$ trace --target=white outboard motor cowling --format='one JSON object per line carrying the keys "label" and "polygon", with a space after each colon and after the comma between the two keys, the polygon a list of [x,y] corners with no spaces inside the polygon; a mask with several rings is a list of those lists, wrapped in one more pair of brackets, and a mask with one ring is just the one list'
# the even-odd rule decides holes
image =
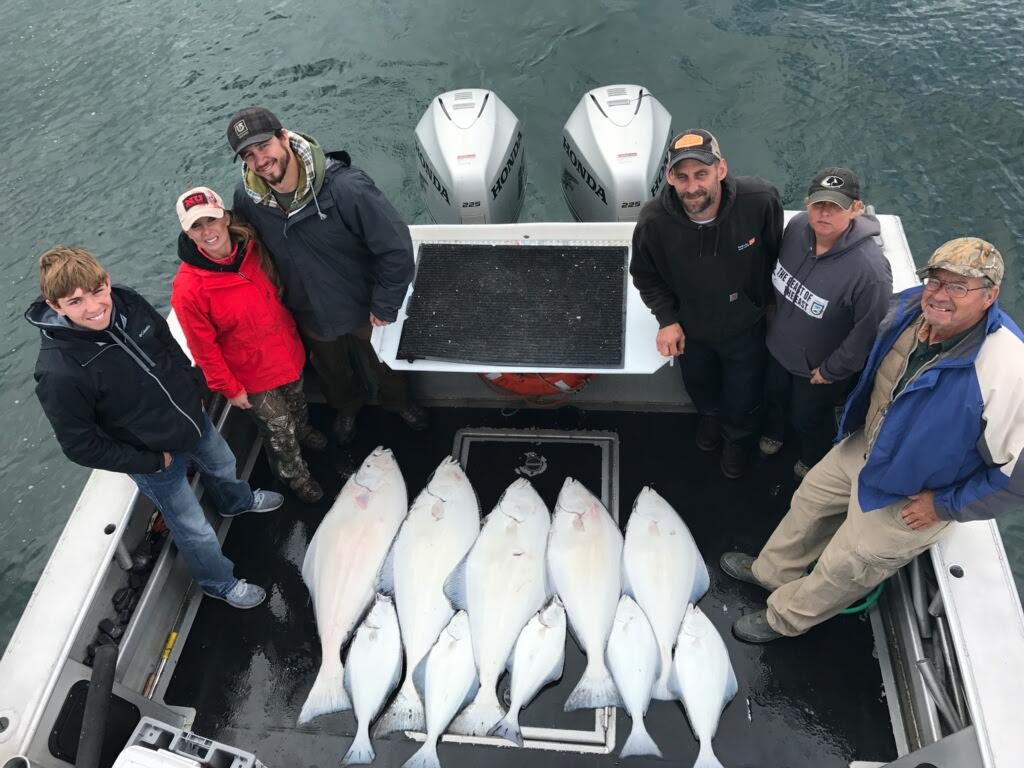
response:
{"label": "white outboard motor cowling", "polygon": [[667,145],[670,140],[671,115],[645,88],[635,85],[613,85],[595,89],[585,94],[565,124],[562,143],[562,187],[568,205],[577,220],[588,222],[635,221],[643,203],[656,195],[664,179]]}
{"label": "white outboard motor cowling", "polygon": [[526,165],[521,122],[494,93],[486,89],[470,88],[443,93],[433,100],[415,129],[419,168],[419,178],[428,209],[434,221],[440,224],[512,223],[517,221],[525,197]]}

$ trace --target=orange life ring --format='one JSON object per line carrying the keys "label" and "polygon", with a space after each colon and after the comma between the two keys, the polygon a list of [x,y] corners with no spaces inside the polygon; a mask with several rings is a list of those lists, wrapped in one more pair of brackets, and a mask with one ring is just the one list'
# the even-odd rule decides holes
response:
{"label": "orange life ring", "polygon": [[593,379],[593,374],[557,373],[502,373],[483,373],[479,374],[484,381],[494,388],[502,392],[521,396],[526,399],[534,399],[545,400],[554,398],[563,399],[583,389]]}

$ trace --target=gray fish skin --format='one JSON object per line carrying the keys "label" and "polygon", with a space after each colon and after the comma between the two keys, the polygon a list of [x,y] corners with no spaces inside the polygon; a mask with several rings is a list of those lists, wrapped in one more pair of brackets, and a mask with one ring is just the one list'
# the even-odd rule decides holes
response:
{"label": "gray fish skin", "polygon": [[304,724],[318,715],[351,708],[351,703],[344,689],[344,669],[340,656],[358,622],[374,599],[376,583],[381,566],[408,510],[408,500],[403,476],[391,451],[379,446],[364,461],[357,472],[349,478],[311,540],[302,566],[302,576],[311,596],[321,643],[322,661],[317,677],[299,715],[299,724]]}
{"label": "gray fish skin", "polygon": [[623,592],[634,598],[649,620],[658,642],[661,656],[661,673],[655,684],[652,697],[661,700],[674,700],[668,686],[672,662],[672,651],[688,603],[696,603],[708,589],[709,577],[706,565],[687,527],[673,507],[652,488],[644,487],[637,496],[627,525],[622,560]]}
{"label": "gray fish skin", "polygon": [[652,688],[660,673],[660,656],[657,641],[646,616],[634,600],[626,594],[619,601],[606,653],[607,661],[626,710],[633,722],[632,730],[620,753],[621,758],[637,755],[652,755],[662,758],[662,753],[647,731],[644,719],[651,697]]}
{"label": "gray fish skin", "polygon": [[353,742],[342,761],[342,765],[370,764],[376,757],[369,736],[369,724],[380,711],[385,701],[398,684],[402,669],[402,645],[397,614],[391,597],[379,594],[369,613],[357,630],[351,644],[345,669],[345,688],[352,702],[357,722],[357,732]]}
{"label": "gray fish skin", "polygon": [[427,485],[413,503],[382,571],[379,589],[394,594],[405,651],[405,678],[397,696],[375,726],[375,735],[379,736],[398,731],[421,731],[425,730],[424,709],[413,683],[413,672],[455,613],[443,591],[444,581],[470,549],[480,529],[480,511],[477,496],[461,466],[449,455],[436,468]]}
{"label": "gray fish skin", "polygon": [[552,588],[564,604],[574,637],[587,655],[587,665],[582,677],[564,705],[566,711],[614,706],[620,702],[615,684],[605,663],[604,654],[621,591],[622,533],[601,502],[583,485],[569,476],[564,482],[556,503],[547,552],[548,573]]}
{"label": "gray fish skin", "polygon": [[524,742],[519,722],[519,714],[522,708],[526,707],[543,687],[559,679],[563,674],[566,633],[566,614],[561,602],[556,596],[552,602],[531,619],[520,633],[510,664],[511,680],[511,695],[509,711],[503,719],[490,730],[489,735],[505,739],[522,748]]}
{"label": "gray fish skin", "polygon": [[445,592],[455,608],[468,610],[474,651],[480,678],[480,688],[476,698],[452,725],[452,730],[460,734],[483,736],[506,714],[497,698],[496,687],[522,629],[548,600],[545,555],[551,517],[542,499],[524,477],[510,485],[486,520],[475,543],[467,556],[446,581]]}
{"label": "gray fish skin", "polygon": [[404,764],[402,768],[441,768],[437,752],[437,742],[454,717],[476,694],[479,686],[470,633],[470,623],[465,610],[455,614],[447,626],[440,634],[433,647],[414,672],[414,682],[425,707],[426,739],[418,751]]}
{"label": "gray fish skin", "polygon": [[712,740],[716,732],[721,712],[737,693],[738,685],[725,643],[712,623],[699,608],[691,604],[688,607],[678,635],[673,663],[673,673],[670,679],[670,688],[683,705],[695,735],[700,742],[700,750],[693,768],[723,768],[712,748]]}

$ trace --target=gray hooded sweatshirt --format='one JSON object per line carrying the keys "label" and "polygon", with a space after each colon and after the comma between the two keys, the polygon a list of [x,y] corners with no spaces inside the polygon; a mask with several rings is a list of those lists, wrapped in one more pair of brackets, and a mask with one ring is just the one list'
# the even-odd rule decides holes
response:
{"label": "gray hooded sweatshirt", "polygon": [[881,232],[877,219],[869,214],[855,218],[845,234],[824,254],[815,257],[815,237],[804,212],[792,219],[786,228],[772,280],[776,296],[777,314],[767,333],[767,346],[774,358],[792,374],[809,378],[814,367],[829,381],[838,381],[852,377],[862,369],[888,307],[892,289],[891,268],[880,247],[872,238]]}

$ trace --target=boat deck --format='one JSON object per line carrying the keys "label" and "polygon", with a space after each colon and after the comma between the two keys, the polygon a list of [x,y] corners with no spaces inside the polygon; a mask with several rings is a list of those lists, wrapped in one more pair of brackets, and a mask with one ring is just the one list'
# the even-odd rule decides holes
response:
{"label": "boat deck", "polygon": [[[764,592],[723,576],[717,565],[720,553],[733,549],[755,552],[784,513],[794,486],[789,470],[796,457],[785,450],[773,459],[755,462],[745,478],[730,482],[719,473],[717,455],[699,453],[694,445],[695,415],[585,410],[567,407],[503,412],[496,409],[431,408],[432,427],[426,433],[412,433],[394,416],[369,407],[361,414],[357,438],[351,446],[311,456],[311,467],[325,488],[325,500],[310,508],[289,497],[282,511],[234,520],[224,547],[239,575],[268,587],[268,602],[253,611],[239,612],[215,600],[203,600],[165,694],[168,704],[196,707],[197,715],[192,731],[253,752],[268,766],[336,766],[349,746],[355,724],[351,713],[325,715],[302,729],[294,723],[319,666],[320,650],[311,603],[300,573],[306,546],[345,478],[378,442],[393,449],[405,476],[411,502],[442,457],[452,452],[456,432],[467,427],[614,432],[618,437],[618,491],[620,524],[625,525],[634,497],[646,483],[653,486],[677,508],[691,530],[711,572],[711,589],[699,604],[726,640],[739,684],[738,695],[723,713],[714,746],[725,766],[847,768],[852,760],[891,761],[897,756],[869,621],[863,615],[839,617],[804,637],[759,647],[738,643],[729,632],[733,619],[763,605]],[[438,749],[443,765],[499,767],[528,763],[535,766],[612,765],[620,762],[616,751],[606,755],[445,744]],[[691,765],[699,748],[678,702],[652,702],[645,721],[669,763]],[[594,720],[592,713],[557,714],[582,670],[582,657],[570,639],[563,681],[543,692],[521,717],[523,725],[545,726],[550,715],[560,723]],[[467,471],[480,496],[482,512],[489,512],[514,469],[470,462]],[[532,479],[550,505],[566,473],[586,479],[588,468],[575,469],[569,456],[549,461],[546,472]],[[374,741],[378,765],[400,766],[419,745],[398,734]],[[250,478],[254,486],[276,487],[263,455]],[[632,722],[620,709],[616,729],[617,748],[624,742]],[[330,421],[327,409],[313,406],[313,419],[325,428]],[[631,758],[631,764],[659,764],[651,758]]]}

